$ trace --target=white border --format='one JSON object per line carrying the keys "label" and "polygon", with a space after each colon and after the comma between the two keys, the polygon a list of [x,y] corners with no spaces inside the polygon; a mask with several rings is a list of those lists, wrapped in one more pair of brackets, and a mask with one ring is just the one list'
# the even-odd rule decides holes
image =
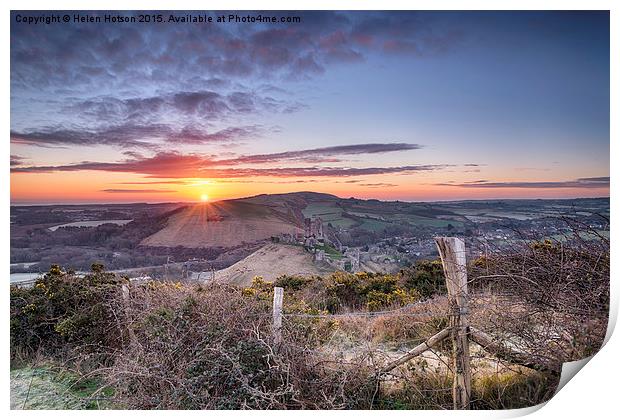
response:
{"label": "white border", "polygon": [[[278,0],[251,1],[245,0],[221,0],[203,1],[177,0],[173,2],[136,0],[132,1],[125,0],[91,1],[66,0],[54,2],[22,0],[18,1],[4,1],[3,29],[1,33],[4,59],[1,66],[2,78],[2,110],[0,118],[6,138],[1,144],[5,177],[2,178],[1,192],[4,203],[0,208],[3,230],[2,255],[3,261],[9,261],[9,205],[10,201],[9,166],[10,145],[8,140],[10,112],[9,80],[10,9],[30,9],[157,10],[184,9],[203,10],[320,10],[324,9],[339,10],[507,10],[611,10],[611,139],[618,139],[618,75],[620,71],[619,19],[620,3],[612,0],[592,0],[588,1],[566,0],[504,0],[500,2],[489,0],[460,1],[456,0],[434,1],[409,1],[387,0],[378,1],[356,0],[306,0],[293,2]],[[617,391],[617,379],[620,374],[619,363],[616,356],[620,349],[618,338],[612,336],[607,344],[577,376],[572,380],[549,402],[541,409],[533,413],[530,418],[546,418],[550,416],[565,418],[610,418],[616,407]],[[288,412],[178,412],[142,412],[24,411],[9,411],[9,371],[8,288],[2,290],[5,313],[2,332],[6,340],[0,359],[4,367],[1,394],[4,409],[13,417],[77,418],[90,417],[104,418],[127,416],[162,418],[178,414],[184,417],[209,418],[234,418],[241,416],[269,419],[278,419],[290,416]],[[497,418],[514,417],[527,414],[533,409],[510,411],[445,412],[429,411],[415,413],[391,411],[388,415],[394,419],[411,419],[413,415],[427,418]],[[292,415],[300,419],[308,419],[315,416],[328,417],[372,417],[385,414],[369,411],[323,412],[297,412]],[[612,301],[611,322],[615,324],[618,308],[617,282],[614,275],[619,271],[616,257],[612,261]],[[618,174],[618,147],[610,141],[612,181]],[[611,193],[611,211],[615,214],[617,191]],[[615,256],[618,249],[613,241],[611,253]],[[8,263],[2,268],[8,277]],[[612,191],[617,190],[614,180],[611,186]]]}

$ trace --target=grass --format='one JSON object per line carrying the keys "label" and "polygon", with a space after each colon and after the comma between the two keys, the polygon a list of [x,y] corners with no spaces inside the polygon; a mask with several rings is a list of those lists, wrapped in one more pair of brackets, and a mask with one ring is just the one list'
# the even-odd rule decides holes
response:
{"label": "grass", "polygon": [[362,229],[373,231],[381,231],[386,228],[386,227],[391,225],[391,223],[373,219],[363,219],[362,225],[358,226]]}
{"label": "grass", "polygon": [[[543,374],[534,372],[524,373],[517,371],[509,371],[504,373],[490,374],[472,380],[471,408],[475,410],[495,410],[524,408],[549,400],[553,395],[558,383],[558,377]],[[376,404],[376,408],[383,409],[403,409],[407,410],[418,409],[445,409],[453,407],[451,392],[452,384],[450,375],[443,373],[425,372],[418,369],[413,369],[404,374],[406,380],[387,388],[380,396]]]}
{"label": "grass", "polygon": [[322,218],[325,223],[329,223],[334,227],[347,229],[355,226],[357,222],[341,214],[334,217],[330,217]]}
{"label": "grass", "polygon": [[332,226],[342,228],[349,228],[355,225],[357,222],[343,215],[342,209],[335,204],[337,203],[321,202],[309,204],[302,212],[305,217],[319,216],[325,224],[330,223]]}
{"label": "grass", "polygon": [[333,202],[314,202],[316,203],[311,203],[305,208],[302,211],[305,217],[311,217],[314,215],[322,217],[325,215],[336,214],[341,214],[342,210]]}
{"label": "grass", "polygon": [[[461,227],[464,223],[458,220],[440,219],[417,214],[411,214],[410,210],[405,209],[401,212],[393,209],[383,209],[378,207],[366,206],[350,206],[346,211],[352,215],[360,218],[361,222],[354,220],[343,215],[343,209],[334,203],[326,202],[309,204],[303,211],[304,217],[319,216],[326,223],[331,223],[334,227],[349,228],[356,226],[362,229],[373,231],[381,231],[395,222],[407,222],[414,225],[430,227],[446,227],[450,224],[456,227]],[[382,220],[387,216],[391,220]],[[427,208],[419,210],[428,212]]]}
{"label": "grass", "polygon": [[459,227],[463,225],[462,221],[447,219],[441,219],[431,218],[415,215],[400,215],[396,216],[396,219],[408,222],[415,225],[433,227],[446,227],[451,224],[452,226]]}
{"label": "grass", "polygon": [[343,255],[337,250],[331,246],[326,244],[324,245],[319,245],[315,246],[316,249],[323,250],[327,256],[328,256],[335,259],[339,259],[343,258]]}
{"label": "grass", "polygon": [[114,392],[110,387],[102,387],[102,383],[97,379],[83,379],[73,374],[50,365],[34,367],[29,366],[11,370],[10,375],[10,405],[11,409],[56,409],[60,410],[87,409],[109,409],[114,407],[110,400]]}

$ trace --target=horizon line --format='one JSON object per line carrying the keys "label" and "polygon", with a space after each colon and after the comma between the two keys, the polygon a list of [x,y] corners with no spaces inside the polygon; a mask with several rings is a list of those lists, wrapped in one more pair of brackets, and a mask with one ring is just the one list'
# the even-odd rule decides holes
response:
{"label": "horizon line", "polygon": [[383,200],[375,198],[342,197],[335,194],[312,191],[294,191],[296,192],[278,193],[271,194],[267,193],[258,194],[235,198],[228,198],[204,202],[198,200],[194,201],[166,201],[148,202],[144,201],[128,202],[61,202],[39,203],[28,203],[10,202],[10,207],[25,207],[66,206],[78,206],[91,205],[95,206],[106,205],[154,205],[177,204],[191,205],[215,203],[224,201],[241,200],[247,199],[263,195],[282,195],[308,193],[327,195],[346,200],[353,199],[367,201],[399,202],[416,203],[435,203],[458,202],[465,202],[476,201],[480,202],[489,201],[530,201],[534,200],[547,201],[563,201],[574,200],[597,199],[610,199],[610,195],[604,196],[589,197],[585,196],[581,197],[551,198],[534,197],[522,198],[507,198],[503,197],[489,198],[463,199],[444,199],[422,200],[403,200],[399,199],[389,200]]}

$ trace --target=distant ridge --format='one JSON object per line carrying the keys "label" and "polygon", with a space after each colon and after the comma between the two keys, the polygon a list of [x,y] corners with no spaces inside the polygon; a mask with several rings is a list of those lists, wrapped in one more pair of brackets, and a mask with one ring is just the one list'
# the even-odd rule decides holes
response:
{"label": "distant ridge", "polygon": [[192,248],[217,247],[233,247],[256,243],[284,233],[295,233],[302,232],[303,220],[302,209],[306,207],[309,201],[318,200],[340,200],[334,195],[308,192],[277,194],[270,195],[264,194],[246,198],[220,201],[194,205],[171,217],[164,228],[142,241],[141,245],[170,247],[181,246]]}

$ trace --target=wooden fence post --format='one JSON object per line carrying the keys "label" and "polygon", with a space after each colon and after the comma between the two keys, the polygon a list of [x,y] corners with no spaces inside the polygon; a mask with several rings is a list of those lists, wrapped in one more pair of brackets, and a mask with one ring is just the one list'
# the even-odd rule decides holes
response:
{"label": "wooden fence post", "polygon": [[130,312],[130,299],[129,286],[126,284],[122,284],[121,288],[124,310],[126,318],[127,326],[131,345],[136,342],[135,334],[131,325]]}
{"label": "wooden fence post", "polygon": [[283,302],[283,287],[274,287],[273,310],[273,327],[274,341],[277,346],[281,343],[282,312]]}
{"label": "wooden fence post", "polygon": [[451,332],[449,328],[446,328],[437,333],[422,343],[415,347],[405,355],[393,362],[388,365],[381,370],[381,373],[385,373],[390,371],[396,367],[420,355],[434,346],[445,339],[449,336]]}
{"label": "wooden fence post", "polygon": [[439,237],[435,239],[440,254],[445,275],[449,302],[451,310],[450,319],[451,336],[453,348],[453,370],[454,374],[453,385],[453,393],[454,409],[469,409],[471,390],[471,372],[468,335],[469,327],[467,316],[468,302],[465,245],[463,240],[455,237]]}

